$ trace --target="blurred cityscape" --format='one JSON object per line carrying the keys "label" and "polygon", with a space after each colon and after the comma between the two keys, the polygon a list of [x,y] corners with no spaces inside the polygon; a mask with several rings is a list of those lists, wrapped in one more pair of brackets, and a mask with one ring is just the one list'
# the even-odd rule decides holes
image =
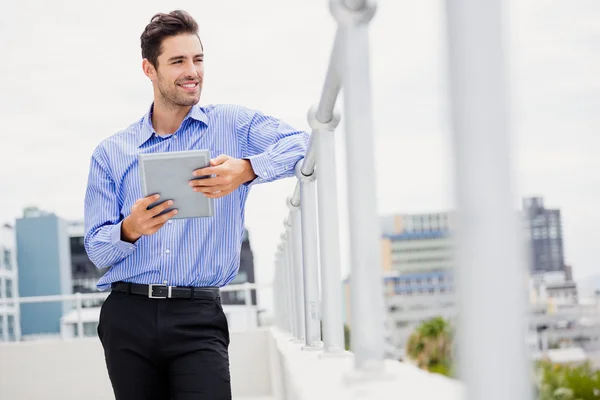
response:
{"label": "blurred cityscape", "polygon": [[[597,365],[600,360],[600,304],[597,296],[581,296],[573,276],[573,267],[565,261],[561,215],[559,209],[545,207],[542,197],[523,199],[522,210],[516,211],[523,224],[523,244],[529,263],[529,271],[523,271],[529,286],[529,333],[527,340],[532,360],[552,359],[570,363],[588,360]],[[453,272],[454,247],[452,235],[453,211],[424,214],[399,214],[380,217],[381,246],[387,317],[387,357],[402,360],[406,358],[407,342],[417,326],[435,317],[453,321],[457,312]],[[96,282],[108,269],[95,267],[87,256],[83,245],[84,231],[82,221],[67,221],[54,214],[34,208],[26,208],[14,226],[2,225],[0,239],[0,297],[6,300],[36,296],[50,296],[97,292]],[[71,301],[57,301],[38,303],[7,302],[0,306],[0,342],[29,341],[52,338],[95,337],[102,299],[82,299],[80,309]],[[256,290],[252,289],[247,305],[244,290],[223,293],[223,303],[232,331],[243,331],[270,322],[257,302]],[[255,283],[253,256],[249,232],[245,231],[238,274],[233,284]],[[350,327],[350,275],[342,282],[344,297],[344,323]]]}
{"label": "blurred cityscape", "polygon": [[[97,268],[88,257],[84,247],[84,226],[82,221],[68,221],[53,213],[31,207],[23,210],[23,216],[17,219],[14,227],[8,224],[3,224],[0,239],[0,251],[3,256],[0,262],[0,299],[13,299],[19,297],[54,296],[91,293],[98,293],[97,280],[110,268]],[[65,339],[79,336],[79,325],[83,330],[82,336],[89,337],[97,336],[97,328],[101,306],[104,299],[82,299],[80,311],[73,301],[58,300],[44,303],[0,305],[0,342],[28,341],[57,338]],[[250,326],[256,326],[258,315],[256,292],[253,288],[247,305],[245,291],[222,292],[222,302],[233,330],[242,330]],[[245,229],[241,251],[239,272],[232,284],[255,283],[254,260],[248,232]],[[248,307],[252,312],[253,317],[249,318]]]}

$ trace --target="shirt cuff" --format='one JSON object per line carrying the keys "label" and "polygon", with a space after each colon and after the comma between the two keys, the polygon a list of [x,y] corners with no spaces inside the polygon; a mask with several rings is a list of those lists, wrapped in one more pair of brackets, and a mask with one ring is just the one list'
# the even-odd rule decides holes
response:
{"label": "shirt cuff", "polygon": [[246,186],[250,187],[256,184],[267,182],[273,179],[276,175],[271,159],[267,153],[263,153],[258,155],[247,157],[250,162],[254,172],[256,174],[256,178],[251,181],[245,183]]}
{"label": "shirt cuff", "polygon": [[126,242],[121,240],[121,231],[122,221],[117,224],[113,226],[111,233],[111,244],[125,254],[129,254],[133,252],[137,248],[137,244]]}

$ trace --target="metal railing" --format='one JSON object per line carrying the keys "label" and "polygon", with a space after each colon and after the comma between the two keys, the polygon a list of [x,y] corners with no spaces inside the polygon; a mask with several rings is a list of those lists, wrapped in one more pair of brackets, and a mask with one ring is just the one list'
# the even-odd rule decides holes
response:
{"label": "metal railing", "polygon": [[[458,375],[468,386],[470,399],[529,399],[525,335],[525,266],[513,207],[509,159],[507,82],[505,75],[503,32],[504,1],[455,0],[446,3],[451,114],[455,163],[458,225],[455,234],[458,240],[457,277],[459,298],[458,355]],[[308,349],[323,347],[325,353],[338,353],[343,344],[337,205],[334,131],[341,118],[334,105],[343,86],[347,169],[352,180],[348,185],[351,269],[351,343],[357,371],[380,371],[384,363],[384,294],[381,267],[375,181],[369,61],[368,25],[375,12],[374,1],[330,0],[330,9],[338,26],[320,101],[307,112],[312,135],[305,159],[295,168],[298,181],[294,193],[288,200],[290,211],[277,253],[275,288],[277,325],[305,344]],[[314,196],[317,183],[319,197]]]}
{"label": "metal railing", "polygon": [[[97,320],[91,321],[84,321],[83,314],[85,301],[98,300],[105,300],[111,292],[107,292],[87,293],[79,293],[59,295],[33,296],[4,298],[0,298],[0,308],[5,307],[12,307],[18,310],[22,304],[32,304],[55,303],[73,302],[77,317],[76,322],[77,329],[75,337],[80,338],[84,338],[84,323],[89,322],[98,322]],[[233,284],[220,288],[220,292],[231,292],[244,291],[244,304],[248,321],[255,317],[252,301],[252,291],[255,290],[271,288],[272,284],[260,284],[247,282],[239,284]],[[20,329],[15,331],[16,340],[20,341],[21,338]],[[4,308],[5,312],[0,312],[0,315],[4,315],[4,321],[8,315],[8,310]],[[16,328],[20,328],[20,324],[17,320]],[[223,305],[228,307],[228,304]]]}
{"label": "metal railing", "polygon": [[375,4],[370,1],[338,1],[330,1],[330,8],[338,26],[319,103],[309,109],[307,118],[313,133],[305,157],[296,167],[297,184],[293,194],[288,200],[290,215],[286,219],[276,259],[277,266],[275,276],[276,319],[277,325],[305,344],[305,349],[322,349],[327,355],[344,353],[344,340],[342,310],[342,297],[335,148],[334,132],[340,121],[340,115],[335,106],[342,87],[344,91],[347,171],[351,171],[352,180],[361,184],[348,186],[351,259],[351,346],[354,351],[356,371],[378,371],[382,369],[384,356],[384,297],[379,245],[379,226],[377,210],[374,165],[369,62],[368,25],[375,12]]}

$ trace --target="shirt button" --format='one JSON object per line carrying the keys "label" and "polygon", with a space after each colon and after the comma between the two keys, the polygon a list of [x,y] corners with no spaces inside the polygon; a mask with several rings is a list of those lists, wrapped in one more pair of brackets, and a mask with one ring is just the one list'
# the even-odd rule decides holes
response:
{"label": "shirt button", "polygon": [[166,248],[165,253],[169,254],[171,252],[169,251],[171,250],[167,249]]}
{"label": "shirt button", "polygon": [[172,224],[174,222],[172,220],[168,220],[168,224]]}
{"label": "shirt button", "polygon": [[174,135],[173,138],[176,139],[178,138],[177,135]]}

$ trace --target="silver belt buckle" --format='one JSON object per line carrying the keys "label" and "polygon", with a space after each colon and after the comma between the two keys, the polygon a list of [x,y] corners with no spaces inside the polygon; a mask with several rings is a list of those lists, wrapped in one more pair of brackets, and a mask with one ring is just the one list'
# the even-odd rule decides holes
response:
{"label": "silver belt buckle", "polygon": [[[172,296],[172,288],[173,287],[162,284],[150,284],[149,287],[148,293],[148,297],[152,299],[162,299],[171,298]],[[166,295],[164,296],[154,296],[153,293],[153,288],[155,287],[164,287],[168,289]]]}

